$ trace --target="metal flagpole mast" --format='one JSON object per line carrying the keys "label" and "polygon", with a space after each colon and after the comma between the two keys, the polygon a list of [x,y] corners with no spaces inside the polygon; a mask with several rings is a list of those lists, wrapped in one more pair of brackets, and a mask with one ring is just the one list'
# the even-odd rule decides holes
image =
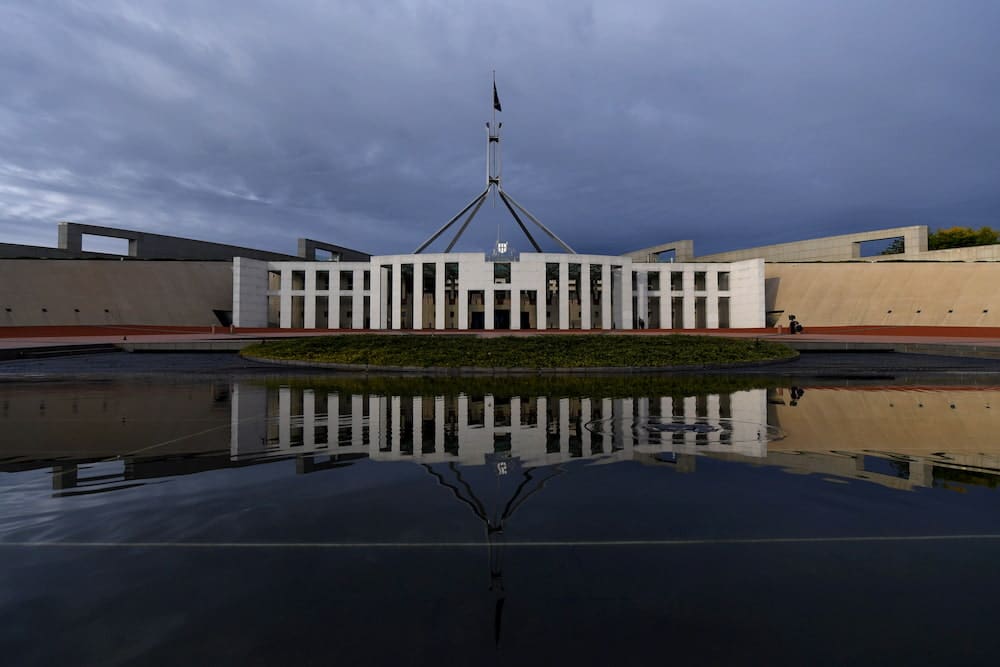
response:
{"label": "metal flagpole mast", "polygon": [[[496,113],[501,109],[496,87],[495,69],[492,76],[491,121],[486,123],[487,135],[486,168],[487,183],[485,189],[450,220],[415,250],[413,254],[420,254],[432,243],[460,219],[468,213],[455,236],[445,250],[445,254],[450,252],[485,202],[492,190],[494,194],[493,204],[496,208],[496,198],[501,200],[537,253],[543,251],[519,215],[518,211],[570,254],[576,254],[574,250],[507,193],[503,189],[501,183],[502,156],[500,148],[500,130],[503,124],[496,121]],[[500,245],[500,225],[498,224],[498,248]]]}

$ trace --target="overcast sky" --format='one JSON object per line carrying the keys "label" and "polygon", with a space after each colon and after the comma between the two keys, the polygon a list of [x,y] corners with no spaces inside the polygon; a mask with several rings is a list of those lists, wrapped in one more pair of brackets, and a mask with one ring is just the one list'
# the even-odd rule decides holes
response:
{"label": "overcast sky", "polygon": [[[410,252],[484,188],[484,127],[491,108],[491,71],[495,69],[503,114],[504,188],[579,252],[616,253],[677,239],[693,239],[698,254],[895,225],[1000,225],[1000,3],[994,0],[715,0],[459,2],[430,0],[126,1],[0,0],[0,242],[55,246],[57,220],[115,226],[294,253],[296,237],[315,238],[379,254]],[[500,233],[523,251],[530,247],[499,207],[488,205],[458,248],[482,251]]]}

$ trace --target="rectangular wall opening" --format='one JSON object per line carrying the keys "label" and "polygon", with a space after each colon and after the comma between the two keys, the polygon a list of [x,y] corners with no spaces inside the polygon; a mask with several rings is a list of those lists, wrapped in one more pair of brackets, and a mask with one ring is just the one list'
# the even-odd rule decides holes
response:
{"label": "rectangular wall opening", "polygon": [[610,290],[606,297],[610,300],[612,316],[611,329],[623,327],[622,319],[623,315],[619,295],[622,290],[622,267],[619,265],[611,265],[611,283]]}
{"label": "rectangular wall opening", "polygon": [[525,290],[520,292],[520,329],[537,329],[537,291],[533,290]]}
{"label": "rectangular wall opening", "polygon": [[119,238],[88,234],[82,234],[81,242],[83,251],[101,253],[122,256],[129,256],[130,244],[130,240],[126,238]]}
{"label": "rectangular wall opening", "polygon": [[276,295],[267,296],[267,327],[272,328],[276,328],[280,326],[280,296]]}
{"label": "rectangular wall opening", "polygon": [[602,301],[603,297],[602,284],[602,266],[598,264],[592,264],[590,267],[590,290],[591,328],[596,329],[600,329],[605,328],[606,324],[603,320],[603,314]]}
{"label": "rectangular wall opening", "polygon": [[582,312],[580,294],[581,264],[577,263],[568,263],[568,291],[569,329],[582,329]]}
{"label": "rectangular wall opening", "polygon": [[656,329],[661,328],[660,315],[660,306],[661,298],[658,296],[649,296],[647,300],[648,302],[648,308],[647,315],[645,319],[645,328]]}
{"label": "rectangular wall opening", "polygon": [[317,296],[315,304],[315,326],[319,329],[329,329],[329,296]]}
{"label": "rectangular wall opening", "polygon": [[481,290],[470,290],[468,293],[468,329],[485,329],[485,293]]}
{"label": "rectangular wall opening", "polygon": [[503,330],[511,329],[511,292],[508,290],[498,290],[494,292],[494,329]]}
{"label": "rectangular wall opening", "polygon": [[291,301],[291,327],[298,329],[304,328],[305,296],[292,296]]}
{"label": "rectangular wall opening", "polygon": [[435,327],[436,293],[436,264],[432,263],[424,263],[422,270],[421,324],[424,329],[432,329]]}
{"label": "rectangular wall opening", "polygon": [[415,304],[414,291],[414,264],[401,264],[401,302],[400,325],[400,329],[412,329]]}
{"label": "rectangular wall opening", "polygon": [[857,257],[872,257],[886,255],[901,254],[905,252],[905,244],[904,237],[890,237],[892,238],[870,240],[855,243]]}
{"label": "rectangular wall opening", "polygon": [[684,297],[673,297],[671,300],[671,315],[672,319],[671,328],[676,329],[681,329],[685,328],[683,311]]}
{"label": "rectangular wall opening", "polygon": [[559,263],[546,263],[546,329],[559,329]]}
{"label": "rectangular wall opening", "polygon": [[352,306],[352,297],[348,295],[341,295],[339,298],[339,307],[338,311],[339,323],[339,328],[352,328],[353,311]]}
{"label": "rectangular wall opening", "polygon": [[459,263],[449,262],[445,264],[445,329],[458,329],[458,313],[459,307],[458,303],[459,289]]}

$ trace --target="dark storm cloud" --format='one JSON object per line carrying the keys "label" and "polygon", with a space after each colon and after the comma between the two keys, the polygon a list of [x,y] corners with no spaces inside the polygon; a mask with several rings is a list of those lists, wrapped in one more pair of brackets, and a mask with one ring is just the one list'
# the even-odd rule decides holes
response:
{"label": "dark storm cloud", "polygon": [[[1000,74],[995,36],[1000,24],[1000,5],[987,0],[850,2],[746,1],[504,3],[428,2],[35,2],[10,0],[0,7],[0,241],[52,245],[55,221],[67,219],[292,251],[295,237],[308,236],[378,252],[409,252],[484,187],[484,127],[491,104],[490,70],[496,68],[504,114],[504,181],[510,193],[580,251],[615,252],[690,237],[701,252],[893,225],[999,224]],[[507,220],[491,204],[467,246],[480,249]]]}

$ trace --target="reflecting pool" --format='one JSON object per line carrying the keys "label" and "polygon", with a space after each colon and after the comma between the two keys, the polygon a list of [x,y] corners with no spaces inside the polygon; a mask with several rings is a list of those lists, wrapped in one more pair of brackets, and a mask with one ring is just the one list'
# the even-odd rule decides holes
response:
{"label": "reflecting pool", "polygon": [[138,377],[0,383],[0,648],[7,664],[357,664],[647,664],[679,659],[709,663],[994,663],[997,647],[995,599],[1000,592],[1000,418],[1000,386],[989,382],[906,385],[721,377],[458,380],[257,376],[195,379]]}

